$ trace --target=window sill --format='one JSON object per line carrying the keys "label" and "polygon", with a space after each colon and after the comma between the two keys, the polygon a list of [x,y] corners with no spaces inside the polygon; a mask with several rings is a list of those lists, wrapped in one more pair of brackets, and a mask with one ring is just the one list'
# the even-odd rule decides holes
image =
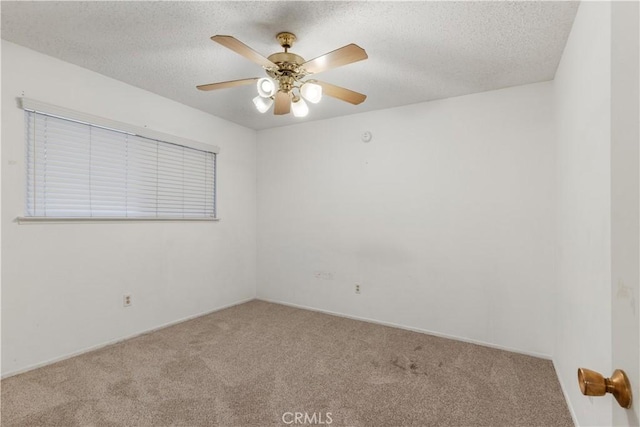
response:
{"label": "window sill", "polygon": [[70,223],[103,223],[134,222],[215,222],[220,221],[220,218],[167,218],[145,217],[130,217],[126,218],[118,217],[17,217],[15,221],[19,224],[37,224]]}

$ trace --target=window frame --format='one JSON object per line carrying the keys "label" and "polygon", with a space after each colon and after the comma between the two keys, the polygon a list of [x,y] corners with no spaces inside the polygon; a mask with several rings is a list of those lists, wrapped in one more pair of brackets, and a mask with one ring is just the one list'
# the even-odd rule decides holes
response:
{"label": "window frame", "polygon": [[[219,221],[217,200],[218,190],[217,177],[218,173],[217,156],[221,149],[216,145],[204,143],[160,132],[145,127],[141,127],[65,108],[23,97],[18,99],[18,107],[27,112],[41,114],[109,130],[157,141],[159,143],[167,143],[214,154],[213,181],[213,216],[209,217],[135,216],[130,217],[124,216],[110,216],[106,217],[94,216],[28,216],[26,209],[24,215],[16,218],[18,224],[41,223],[53,223],[124,222],[148,221],[157,222],[193,221],[200,222]],[[26,161],[25,157],[25,173],[27,173]]]}

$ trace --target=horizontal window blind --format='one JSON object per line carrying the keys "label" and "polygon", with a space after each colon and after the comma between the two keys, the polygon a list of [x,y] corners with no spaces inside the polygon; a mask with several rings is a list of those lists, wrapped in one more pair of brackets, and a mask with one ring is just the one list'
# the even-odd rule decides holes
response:
{"label": "horizontal window blind", "polygon": [[216,154],[180,145],[39,112],[25,110],[27,146],[27,182],[26,215],[30,217],[112,218],[216,218]]}

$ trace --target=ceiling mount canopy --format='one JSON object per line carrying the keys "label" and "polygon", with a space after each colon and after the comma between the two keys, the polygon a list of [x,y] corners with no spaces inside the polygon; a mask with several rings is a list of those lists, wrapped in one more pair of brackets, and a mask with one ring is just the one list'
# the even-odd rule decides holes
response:
{"label": "ceiling mount canopy", "polygon": [[285,50],[285,52],[292,47],[293,43],[296,41],[296,37],[293,33],[287,32],[281,32],[276,35],[276,38],[280,44]]}
{"label": "ceiling mount canopy", "polygon": [[271,54],[266,58],[232,36],[224,35],[214,35],[211,39],[257,64],[262,66],[268,77],[243,79],[196,86],[198,90],[208,91],[246,85],[256,83],[258,95],[252,100],[259,113],[266,113],[274,103],[274,115],[285,115],[292,111],[295,117],[303,117],[308,114],[309,108],[305,100],[314,104],[320,102],[323,94],[355,105],[360,104],[366,99],[366,95],[324,82],[308,78],[310,75],[363,60],[368,58],[366,51],[355,44],[350,44],[308,61],[289,50],[297,39],[292,32],[280,32],[275,36],[284,51]]}

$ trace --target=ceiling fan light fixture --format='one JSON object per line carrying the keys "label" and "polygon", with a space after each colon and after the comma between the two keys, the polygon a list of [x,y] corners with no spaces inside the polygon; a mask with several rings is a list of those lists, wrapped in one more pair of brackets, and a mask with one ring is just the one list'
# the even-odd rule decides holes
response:
{"label": "ceiling fan light fixture", "polygon": [[319,102],[322,98],[322,86],[311,82],[305,82],[300,89],[301,95],[308,101],[315,104]]}
{"label": "ceiling fan light fixture", "polygon": [[273,99],[263,97],[259,95],[254,98],[253,97],[253,102],[257,110],[261,113],[266,113],[274,102]]}
{"label": "ceiling fan light fixture", "polygon": [[198,90],[209,91],[256,84],[258,96],[252,99],[259,112],[264,113],[274,106],[274,115],[282,116],[292,113],[296,117],[304,117],[308,115],[309,109],[307,102],[315,104],[321,101],[323,95],[356,105],[365,101],[366,95],[338,86],[316,80],[312,77],[305,81],[308,76],[367,59],[368,55],[365,50],[353,43],[349,44],[308,61],[289,50],[296,39],[295,35],[289,32],[280,32],[276,37],[285,52],[277,52],[265,57],[237,39],[228,35],[212,35],[211,40],[227,48],[261,66],[268,77],[255,77],[195,86]]}
{"label": "ceiling fan light fixture", "polygon": [[294,116],[297,117],[306,117],[308,114],[309,110],[308,106],[304,100],[300,97],[298,98],[293,100],[291,104],[291,110]]}
{"label": "ceiling fan light fixture", "polygon": [[258,95],[264,98],[268,98],[274,95],[276,90],[276,86],[274,82],[270,79],[265,77],[258,80],[257,85]]}

